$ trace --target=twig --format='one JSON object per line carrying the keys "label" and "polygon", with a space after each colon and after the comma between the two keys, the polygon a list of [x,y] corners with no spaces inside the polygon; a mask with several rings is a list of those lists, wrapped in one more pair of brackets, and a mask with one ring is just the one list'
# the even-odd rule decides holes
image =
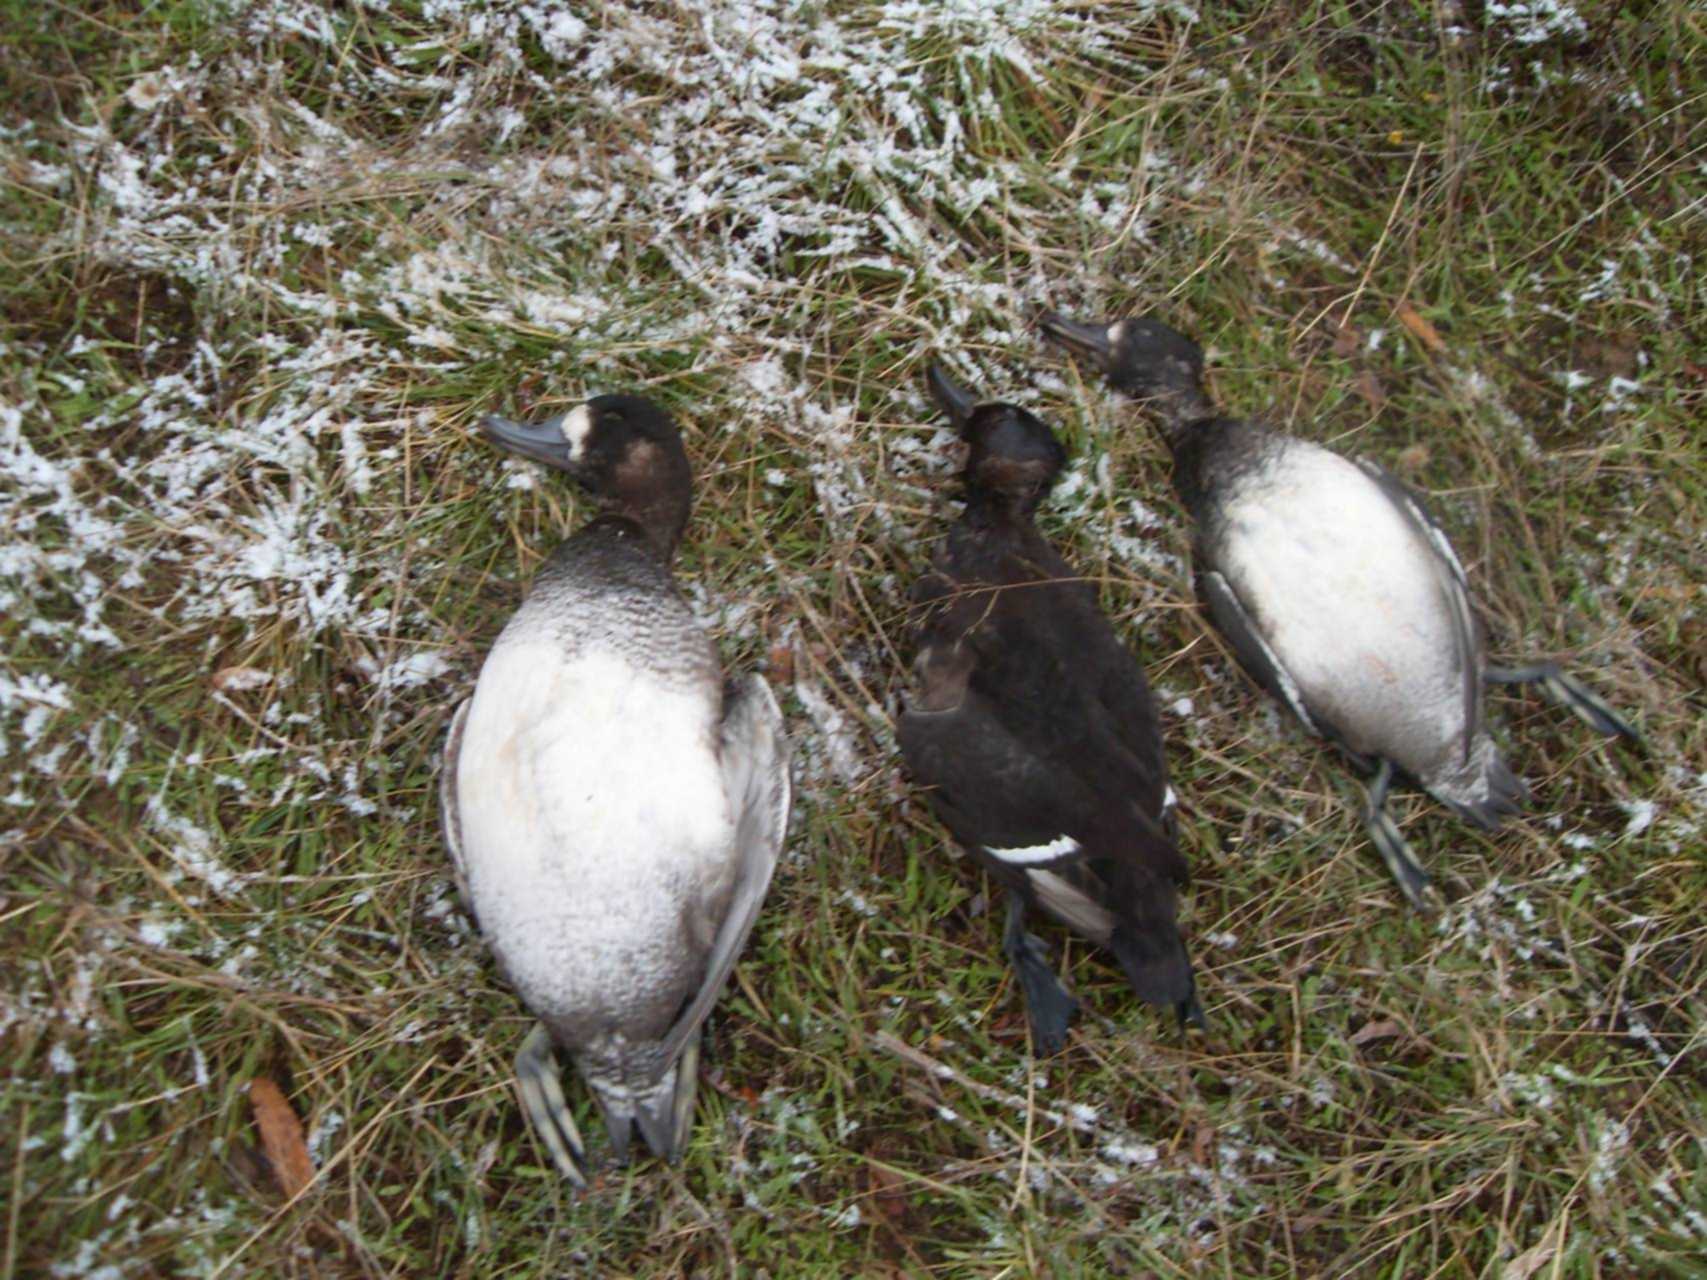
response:
{"label": "twig", "polygon": [[[968,1091],[987,1100],[1021,1111],[1034,1109],[1027,1099],[1016,1094],[973,1080],[949,1065],[928,1055],[886,1031],[880,1031],[869,1037],[877,1047],[938,1078],[950,1079]],[[1111,1135],[1119,1131],[1107,1129],[1079,1117],[1046,1108],[1035,1108],[1036,1113],[1053,1124],[1088,1134],[1107,1133]]]}

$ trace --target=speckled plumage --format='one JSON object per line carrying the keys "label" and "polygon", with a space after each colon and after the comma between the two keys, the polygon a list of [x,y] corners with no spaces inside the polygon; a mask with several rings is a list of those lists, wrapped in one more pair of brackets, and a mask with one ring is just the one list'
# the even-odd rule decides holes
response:
{"label": "speckled plumage", "polygon": [[[623,401],[614,414],[598,400],[560,420],[561,445],[546,430],[504,425],[535,456],[604,459],[587,483],[605,498],[607,511],[555,550],[489,652],[474,693],[459,713],[447,745],[442,791],[447,839],[466,897],[501,971],[560,1047],[569,1051],[601,1105],[619,1156],[635,1123],[659,1154],[675,1155],[692,1111],[694,1056],[699,1028],[750,930],[779,853],[789,804],[786,745],[775,700],[757,676],[725,686],[714,648],[676,588],[667,563],[687,512],[686,471],[672,427],[647,403]],[[581,1181],[579,1140],[536,1046],[517,1060],[530,1110],[566,1176]],[[635,436],[633,421],[649,422],[653,437]],[[649,484],[635,459],[659,480]]]}
{"label": "speckled plumage", "polygon": [[1113,386],[1145,402],[1159,418],[1174,459],[1174,484],[1194,520],[1194,563],[1198,594],[1243,666],[1312,730],[1329,736],[1376,775],[1366,817],[1374,842],[1414,905],[1426,905],[1430,883],[1382,806],[1395,767],[1465,817],[1491,828],[1516,811],[1528,792],[1505,764],[1483,721],[1483,681],[1539,683],[1597,730],[1635,738],[1635,730],[1587,688],[1549,661],[1515,669],[1490,668],[1462,564],[1419,498],[1379,466],[1218,413],[1202,388],[1202,350],[1190,339],[1150,316],[1092,325],[1047,314],[1041,324],[1048,335],[1097,362]]}

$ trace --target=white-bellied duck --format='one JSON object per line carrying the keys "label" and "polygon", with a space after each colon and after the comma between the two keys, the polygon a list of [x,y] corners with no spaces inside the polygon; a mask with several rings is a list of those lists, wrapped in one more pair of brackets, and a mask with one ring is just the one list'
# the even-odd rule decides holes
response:
{"label": "white-bellied duck", "polygon": [[782,846],[791,799],[785,728],[770,689],[757,674],[725,683],[714,647],[678,591],[669,567],[691,508],[691,472],[679,431],[668,415],[645,399],[607,394],[538,426],[488,416],[481,425],[492,443],[564,471],[597,497],[602,512],[552,552],[485,659],[474,694],[458,709],[446,744],[440,787],[444,831],[464,895],[504,975],[539,1020],[515,1061],[526,1112],[564,1177],[584,1187],[588,1157],[564,1097],[552,1046],[567,1050],[600,1105],[617,1159],[625,1159],[634,1126],[657,1155],[675,1159],[692,1124],[701,1027],[754,924]]}
{"label": "white-bellied duck", "polygon": [[1511,668],[1490,667],[1461,561],[1418,497],[1383,468],[1220,412],[1202,389],[1203,354],[1195,342],[1154,318],[1130,318],[1110,324],[1080,323],[1052,314],[1042,318],[1044,333],[1093,362],[1117,390],[1140,400],[1157,416],[1173,456],[1176,488],[1194,523],[1194,572],[1198,596],[1246,670],[1311,730],[1336,742],[1358,767],[1374,773],[1365,817],[1373,842],[1414,907],[1428,906],[1433,887],[1383,806],[1396,771],[1416,781],[1457,813],[1484,828],[1495,829],[1527,799],[1527,788],[1507,767],[1484,723],[1483,683],[1536,682],[1601,733],[1637,737],[1634,729],[1585,686],[1549,661]]}

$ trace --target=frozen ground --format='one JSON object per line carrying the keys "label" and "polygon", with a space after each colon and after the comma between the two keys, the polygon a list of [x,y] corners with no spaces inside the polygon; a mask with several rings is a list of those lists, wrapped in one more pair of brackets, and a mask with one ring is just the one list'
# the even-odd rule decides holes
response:
{"label": "frozen ground", "polygon": [[[1703,632],[1702,25],[1687,4],[1363,6],[999,3],[589,5],[214,3],[13,9],[3,18],[0,222],[0,955],[2,1280],[15,1276],[656,1274],[1685,1275],[1707,1247],[1703,1179]],[[702,483],[681,575],[732,664],[764,664],[787,702],[803,794],[786,869],[713,1030],[696,1142],[679,1172],[641,1163],[572,1202],[547,1173],[507,1085],[525,1022],[449,888],[431,796],[443,725],[535,564],[582,514],[566,486],[470,436],[480,412],[538,413],[614,389],[645,390],[681,415]],[[947,439],[919,392],[933,353],[977,387],[1047,414],[1075,455],[1047,517],[1145,660],[1161,696],[1197,883],[1187,911],[1212,1031],[1184,1044],[1096,956],[1065,948],[1089,1014],[1062,1058],[1031,1064],[986,893],[899,778],[887,719],[905,662],[904,591],[953,505]],[[1491,839],[1408,796],[1396,811],[1454,902],[1436,922],[1408,919],[1362,833],[1347,772],[1243,683],[1190,604],[1186,545],[1160,447],[1137,416],[1039,343],[1031,321],[1044,306],[1091,314],[1154,309],[1204,339],[1224,402],[1386,462],[1432,495],[1471,569],[1499,654],[1564,656],[1646,729],[1646,753],[1608,746],[1533,697],[1495,696],[1499,734],[1539,798],[1532,817]],[[320,1179],[290,1208],[258,1159],[245,1082],[278,1078],[304,1121]]]}

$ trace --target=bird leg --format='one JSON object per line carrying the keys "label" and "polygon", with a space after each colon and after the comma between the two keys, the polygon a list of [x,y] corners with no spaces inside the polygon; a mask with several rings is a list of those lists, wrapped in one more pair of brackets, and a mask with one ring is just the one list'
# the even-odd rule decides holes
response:
{"label": "bird leg", "polygon": [[1181,1032],[1185,1031],[1188,1025],[1200,1032],[1207,1030],[1207,1021],[1199,998],[1194,988],[1188,999],[1177,1003],[1175,1010]]}
{"label": "bird leg", "polygon": [[566,1103],[550,1036],[544,1024],[540,1023],[529,1033],[515,1059],[515,1068],[522,1104],[535,1131],[543,1141],[560,1173],[576,1188],[586,1189],[584,1144]]}
{"label": "bird leg", "polygon": [[1515,668],[1487,667],[1483,673],[1484,680],[1493,683],[1509,684],[1536,683],[1556,702],[1569,710],[1601,734],[1608,736],[1622,736],[1639,743],[1640,736],[1637,730],[1583,683],[1549,660]]}
{"label": "bird leg", "polygon": [[690,1039],[677,1064],[677,1079],[672,1108],[672,1138],[668,1158],[672,1161],[680,1159],[681,1152],[692,1123],[696,1098],[702,1040],[702,1033],[696,1032]]}
{"label": "bird leg", "polygon": [[1010,892],[1008,914],[1003,947],[1023,990],[1034,1052],[1040,1056],[1052,1056],[1065,1046],[1069,1023],[1080,1007],[1078,1001],[1063,987],[1050,966],[1047,952],[1042,941],[1025,930],[1026,903],[1018,892]]}
{"label": "bird leg", "polygon": [[1371,838],[1378,852],[1394,876],[1411,907],[1419,911],[1430,911],[1435,907],[1432,882],[1415,858],[1401,832],[1385,811],[1385,802],[1392,782],[1393,768],[1390,761],[1382,759],[1368,793],[1368,805],[1364,817]]}

